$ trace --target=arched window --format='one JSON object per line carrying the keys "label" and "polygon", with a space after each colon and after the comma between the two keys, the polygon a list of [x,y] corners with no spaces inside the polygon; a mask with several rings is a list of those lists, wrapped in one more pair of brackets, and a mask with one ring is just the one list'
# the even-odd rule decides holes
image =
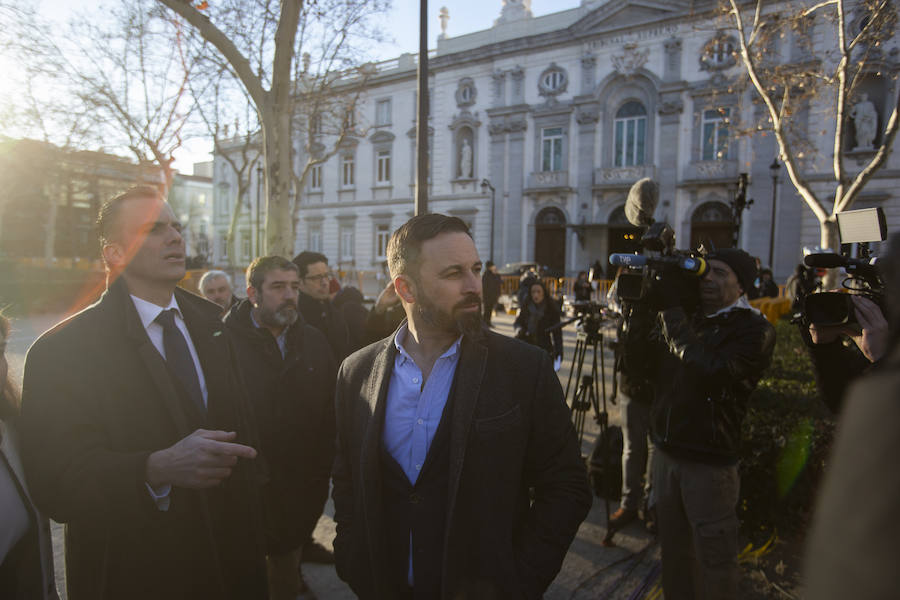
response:
{"label": "arched window", "polygon": [[636,101],[628,101],[616,113],[614,125],[615,146],[614,153],[614,163],[616,167],[643,165],[644,161],[647,123],[647,112],[644,106]]}

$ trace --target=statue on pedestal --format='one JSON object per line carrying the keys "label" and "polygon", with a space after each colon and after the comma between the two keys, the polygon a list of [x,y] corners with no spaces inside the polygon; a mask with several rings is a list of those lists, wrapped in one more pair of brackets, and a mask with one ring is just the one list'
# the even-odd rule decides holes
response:
{"label": "statue on pedestal", "polygon": [[460,145],[459,164],[459,178],[468,179],[472,178],[472,148],[467,139],[463,138]]}
{"label": "statue on pedestal", "polygon": [[873,103],[869,100],[866,93],[861,93],[858,101],[850,110],[849,115],[853,120],[856,136],[855,134],[856,145],[853,150],[872,150],[874,146],[874,141],[876,136],[878,117],[876,109]]}

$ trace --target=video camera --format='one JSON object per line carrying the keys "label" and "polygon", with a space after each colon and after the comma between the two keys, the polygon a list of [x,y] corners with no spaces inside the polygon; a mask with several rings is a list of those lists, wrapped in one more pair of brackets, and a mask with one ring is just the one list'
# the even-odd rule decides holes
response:
{"label": "video camera", "polygon": [[[877,260],[870,255],[869,243],[885,241],[887,232],[885,215],[880,207],[838,213],[837,218],[842,249],[842,254],[830,252],[809,254],[804,257],[804,264],[808,267],[819,269],[843,268],[846,273],[842,285],[849,293],[831,291],[807,292],[802,296],[800,317],[806,325],[828,326],[855,325],[857,321],[851,295],[860,295],[872,300],[884,312],[884,286]],[[857,257],[850,256],[853,243],[857,245]]]}
{"label": "video camera", "polygon": [[654,288],[665,278],[675,277],[684,278],[687,284],[679,287],[689,292],[688,296],[681,299],[682,307],[691,312],[699,305],[699,279],[709,270],[706,261],[695,252],[675,249],[675,237],[673,228],[667,223],[654,221],[653,214],[658,203],[658,185],[648,177],[635,183],[630,190],[625,205],[625,216],[631,224],[645,229],[640,241],[643,250],[643,254],[611,254],[609,258],[610,265],[627,268],[617,275],[617,296],[624,301],[641,302],[653,295]]}

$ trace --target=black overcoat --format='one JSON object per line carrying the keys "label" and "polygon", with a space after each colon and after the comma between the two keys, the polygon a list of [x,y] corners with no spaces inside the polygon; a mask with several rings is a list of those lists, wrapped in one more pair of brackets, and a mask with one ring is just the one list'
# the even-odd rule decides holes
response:
{"label": "black overcoat", "polygon": [[[479,338],[464,337],[450,401],[450,462],[448,512],[443,543],[442,597],[447,599],[540,598],[558,572],[568,548],[592,503],[585,469],[563,394],[546,351],[486,330]],[[336,395],[338,447],[333,474],[333,493],[337,534],[334,544],[338,573],[362,599],[390,599],[389,583],[385,578],[384,530],[379,452],[387,391],[396,351],[392,336],[350,355],[340,367]],[[533,502],[529,500],[529,488],[534,488]]]}
{"label": "black overcoat", "polygon": [[145,486],[145,468],[149,453],[169,447],[198,428],[238,431],[238,442],[258,447],[252,413],[246,401],[229,337],[218,317],[222,308],[177,288],[175,294],[203,368],[208,390],[207,415],[180,399],[164,361],[148,337],[121,278],[110,286],[100,301],[43,334],[29,350],[25,366],[21,423],[23,460],[29,485],[37,505],[55,520],[66,524],[66,559],[68,599],[75,600],[182,598],[250,599],[267,597],[259,495],[262,462],[241,459],[229,479],[215,489],[199,491],[173,487],[168,511],[158,511]]}
{"label": "black overcoat", "polygon": [[231,310],[225,320],[226,327],[232,335],[240,366],[259,429],[260,447],[269,470],[269,481],[262,490],[267,511],[266,528],[269,554],[282,554],[301,546],[313,531],[327,499],[335,444],[333,397],[336,367],[327,341],[322,333],[299,318],[286,332],[286,354],[282,356],[275,339],[269,331],[255,327],[251,320],[249,300],[243,300]]}

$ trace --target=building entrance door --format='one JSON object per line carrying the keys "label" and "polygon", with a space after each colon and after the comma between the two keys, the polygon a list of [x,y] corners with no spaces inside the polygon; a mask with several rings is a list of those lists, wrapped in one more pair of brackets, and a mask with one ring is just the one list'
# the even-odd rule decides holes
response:
{"label": "building entrance door", "polygon": [[712,201],[700,205],[694,212],[691,219],[691,248],[695,249],[702,243],[709,248],[711,242],[716,249],[733,247],[733,237],[734,225],[731,214],[731,210],[725,203]]}
{"label": "building entrance door", "polygon": [[538,214],[535,221],[536,230],[534,255],[536,263],[549,269],[551,275],[559,277],[565,274],[566,219],[564,214],[560,209],[553,207],[548,207],[541,210]]}

